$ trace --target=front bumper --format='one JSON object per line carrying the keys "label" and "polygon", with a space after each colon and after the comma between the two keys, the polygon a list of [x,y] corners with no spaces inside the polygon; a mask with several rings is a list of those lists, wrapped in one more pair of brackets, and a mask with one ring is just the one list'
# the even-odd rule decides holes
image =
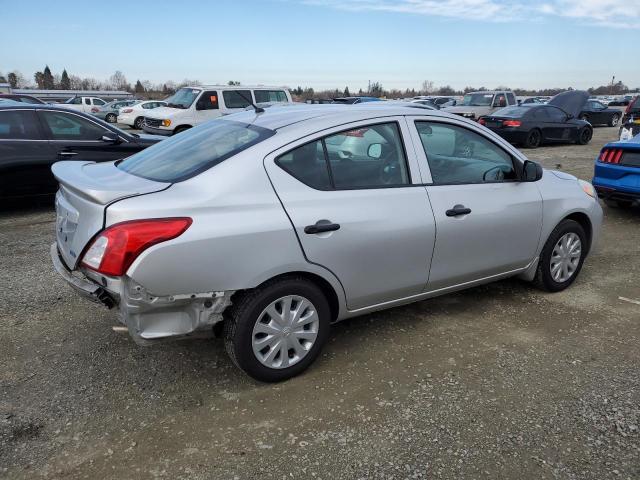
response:
{"label": "front bumper", "polygon": [[173,134],[173,130],[171,130],[164,128],[153,127],[149,126],[145,123],[143,125],[143,131],[144,131],[151,134],[158,135],[166,136],[170,136]]}
{"label": "front bumper", "polygon": [[57,273],[73,288],[84,297],[93,302],[101,304],[111,309],[117,304],[116,299],[100,285],[84,276],[78,274],[74,275],[65,265],[59,255],[57,244],[53,243],[50,248],[50,254],[53,266]]}

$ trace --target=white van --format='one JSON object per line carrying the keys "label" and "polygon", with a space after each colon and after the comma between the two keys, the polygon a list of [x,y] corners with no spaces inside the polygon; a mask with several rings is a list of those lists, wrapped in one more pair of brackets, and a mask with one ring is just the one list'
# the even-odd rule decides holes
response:
{"label": "white van", "polygon": [[292,103],[290,92],[286,88],[261,86],[257,87],[246,86],[206,85],[207,86],[181,87],[174,95],[166,99],[167,107],[160,107],[145,113],[145,120],[143,126],[144,131],[152,134],[171,135],[182,131],[220,116],[244,110],[253,103],[257,104],[272,103]]}

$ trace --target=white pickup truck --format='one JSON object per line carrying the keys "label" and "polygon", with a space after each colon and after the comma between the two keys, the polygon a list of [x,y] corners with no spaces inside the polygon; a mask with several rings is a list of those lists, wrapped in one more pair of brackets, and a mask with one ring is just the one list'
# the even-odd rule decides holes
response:
{"label": "white pickup truck", "polygon": [[94,108],[96,112],[102,106],[106,104],[105,101],[97,97],[90,97],[76,96],[66,101],[62,106],[87,113],[91,113]]}
{"label": "white pickup truck", "polygon": [[504,107],[517,105],[516,95],[510,91],[479,91],[477,92],[470,92],[464,95],[463,100],[454,106],[441,109],[446,112],[456,114],[476,121],[481,116],[491,114],[497,110]]}

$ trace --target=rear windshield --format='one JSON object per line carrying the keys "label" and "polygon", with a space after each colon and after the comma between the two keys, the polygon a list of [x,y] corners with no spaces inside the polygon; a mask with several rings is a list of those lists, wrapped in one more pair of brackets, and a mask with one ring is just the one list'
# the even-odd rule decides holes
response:
{"label": "rear windshield", "polygon": [[493,94],[487,94],[475,93],[473,94],[467,94],[463,97],[462,106],[491,106],[493,98]]}
{"label": "rear windshield", "polygon": [[239,122],[224,120],[215,120],[188,130],[156,144],[134,155],[123,160],[117,164],[118,168],[131,174],[159,182],[175,183],[188,179],[212,167],[275,134],[275,131]]}
{"label": "rear windshield", "polygon": [[518,106],[516,107],[509,107],[503,108],[498,110],[492,114],[493,116],[508,117],[517,118],[522,117],[529,111],[530,111],[529,107],[523,106]]}

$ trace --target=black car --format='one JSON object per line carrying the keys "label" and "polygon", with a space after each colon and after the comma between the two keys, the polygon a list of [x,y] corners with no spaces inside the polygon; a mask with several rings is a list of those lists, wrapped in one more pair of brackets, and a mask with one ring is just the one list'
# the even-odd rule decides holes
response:
{"label": "black car", "polygon": [[596,100],[588,100],[580,113],[579,118],[588,121],[593,125],[607,125],[611,127],[617,126],[622,116],[622,112],[617,109],[609,108],[602,103]]}
{"label": "black car", "polygon": [[39,104],[41,105],[46,103],[37,98],[30,95],[20,94],[0,94],[0,99],[5,99],[28,104]]}
{"label": "black car", "polygon": [[550,100],[547,105],[529,104],[503,108],[488,116],[484,116],[479,119],[479,123],[490,129],[511,143],[523,145],[528,148],[535,148],[545,143],[577,143],[583,145],[590,142],[593,132],[591,123],[574,117],[579,112],[587,96],[586,92],[573,91],[560,94]]}
{"label": "black car", "polygon": [[165,137],[129,134],[87,114],[62,107],[47,105],[29,105],[5,104],[0,106],[0,198],[6,198],[39,195],[49,195],[56,192],[57,184],[51,172],[52,163],[63,160],[92,161],[97,162],[110,161],[126,157],[156,143]]}

